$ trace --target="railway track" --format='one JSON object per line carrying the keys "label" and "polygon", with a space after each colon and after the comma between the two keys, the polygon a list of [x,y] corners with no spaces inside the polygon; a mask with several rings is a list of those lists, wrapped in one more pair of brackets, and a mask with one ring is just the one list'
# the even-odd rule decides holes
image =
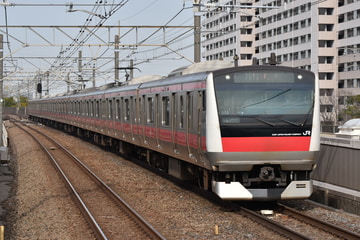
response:
{"label": "railway track", "polygon": [[360,239],[360,235],[356,233],[350,231],[346,229],[327,222],[321,220],[310,216],[303,213],[294,209],[279,203],[278,204],[279,207],[278,211],[282,212],[282,213],[292,217],[303,222],[307,224],[315,227],[325,232],[327,232],[339,238],[350,240],[352,240],[350,239],[356,240]]}
{"label": "railway track", "polygon": [[[355,240],[360,239],[360,235],[340,227],[323,221],[319,219],[314,218],[282,204],[278,203],[277,206],[276,212],[280,213],[286,216],[285,219],[292,218],[299,223],[295,223],[292,221],[280,221],[274,220],[261,214],[254,210],[248,209],[250,208],[240,207],[240,213],[245,216],[275,232],[287,238],[292,239],[304,240],[319,239],[339,239]],[[297,225],[297,227],[293,226]]]}
{"label": "railway track", "polygon": [[98,239],[124,239],[124,237],[128,239],[166,239],[160,233],[143,218],[127,203],[114,191],[104,182],[98,177],[74,155],[60,144],[53,139],[39,131],[29,126],[12,121],[16,125],[26,132],[40,145],[42,149],[48,156],[69,189],[75,201],[81,210],[89,225]]}

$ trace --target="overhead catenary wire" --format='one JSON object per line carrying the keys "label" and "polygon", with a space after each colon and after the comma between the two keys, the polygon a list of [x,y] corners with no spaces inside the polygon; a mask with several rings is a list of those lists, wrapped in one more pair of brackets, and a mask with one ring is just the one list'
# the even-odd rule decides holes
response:
{"label": "overhead catenary wire", "polygon": [[[104,26],[104,22],[113,15],[116,10],[114,7],[109,8],[109,6],[116,6],[108,2],[108,5],[100,4],[93,4],[92,11],[97,14],[100,14],[107,17],[107,19],[102,19],[90,14],[86,16],[86,20],[82,26],[76,34],[69,34],[70,38],[69,44],[67,44],[61,47],[59,43],[54,45],[60,47],[56,59],[46,59],[50,66],[47,70],[44,66],[38,66],[39,74],[48,71],[50,74],[50,85],[55,84],[55,85],[60,84],[65,79],[65,75],[69,72],[68,68],[71,68],[73,72],[76,72],[76,68],[75,61],[78,51],[91,41],[95,42],[99,35],[97,37],[96,35],[101,26]],[[90,74],[90,69],[95,63],[96,75],[107,75],[110,81],[115,77],[110,74],[113,74],[114,68],[112,67],[107,68],[107,64],[111,63],[111,59],[107,61],[106,57],[114,53],[111,51],[114,50],[110,42],[107,47],[104,41],[103,46],[98,48],[98,52],[92,57],[84,57],[83,66],[89,66],[84,68],[83,75]],[[166,39],[162,41],[165,44],[172,45],[171,49],[178,51],[189,48],[186,43],[181,43],[193,37],[188,28],[184,30],[174,29],[166,29]],[[157,47],[140,47],[138,53],[131,53],[131,50],[127,50],[121,51],[121,55],[126,55],[122,60],[120,57],[120,61],[126,61],[125,57],[130,54],[141,54],[148,51],[153,52],[148,61],[157,60],[174,53],[163,47],[163,51],[159,51]],[[156,33],[148,39],[144,39],[150,35],[148,35],[139,40],[140,41],[145,40],[145,43],[161,43],[161,36]],[[169,19],[177,18],[177,14],[181,14],[182,10],[173,15]],[[29,46],[25,40],[24,44],[17,42],[20,44]],[[142,56],[138,55],[137,58],[142,60],[143,59]],[[12,34],[8,33],[7,36],[10,38]],[[95,27],[89,26],[94,24],[96,23]],[[125,3],[129,1],[123,1],[120,3]],[[152,1],[153,3],[157,2],[160,0]],[[101,69],[101,67],[106,68],[105,70]],[[20,72],[16,71],[20,76]],[[35,77],[37,75],[34,70]],[[33,60],[32,63],[36,64]]]}

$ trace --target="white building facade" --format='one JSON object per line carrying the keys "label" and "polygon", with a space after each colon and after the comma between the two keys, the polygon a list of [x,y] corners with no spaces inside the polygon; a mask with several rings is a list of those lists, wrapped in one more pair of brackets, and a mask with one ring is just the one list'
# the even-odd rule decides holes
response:
{"label": "white building facade", "polygon": [[[318,74],[320,82],[321,108],[322,125],[336,125],[342,109],[346,103],[346,96],[360,95],[360,0],[321,0],[317,1],[303,0],[265,0],[243,1],[228,1],[228,5],[248,5],[254,8],[221,8],[207,12],[202,23],[203,49],[202,57],[204,61],[217,59],[234,60],[235,53],[239,58],[239,65],[251,65],[253,57],[257,59],[260,65],[267,64],[271,53],[275,53],[279,65],[296,67],[310,70]],[[219,3],[217,0],[207,2]]]}

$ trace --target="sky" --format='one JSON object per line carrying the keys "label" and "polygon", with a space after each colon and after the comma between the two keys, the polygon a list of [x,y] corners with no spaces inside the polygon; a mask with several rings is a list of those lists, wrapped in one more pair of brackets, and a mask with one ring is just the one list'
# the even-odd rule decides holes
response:
{"label": "sky", "polygon": [[[192,0],[131,0],[95,1],[87,0],[70,2],[57,0],[53,1],[29,0],[3,0],[0,6],[0,34],[3,34],[4,46],[3,45],[4,64],[5,90],[11,94],[18,91],[21,95],[33,91],[36,81],[43,80],[43,87],[50,95],[66,91],[67,87],[66,81],[75,82],[81,76],[83,80],[91,80],[93,76],[92,68],[96,68],[96,86],[114,82],[114,46],[108,46],[108,43],[113,43],[116,35],[121,35],[120,43],[125,45],[119,49],[120,61],[120,67],[128,67],[132,59],[135,65],[134,76],[151,75],[166,75],[174,69],[192,64],[193,58],[193,31],[188,27],[193,25],[193,17]],[[101,25],[106,26],[139,26],[139,28],[101,28],[89,31],[78,27],[85,26]],[[185,28],[171,28],[167,29],[149,28],[140,28],[144,26],[166,26],[181,26]],[[80,50],[82,54],[82,71],[79,75],[77,60]],[[120,70],[120,81],[125,81],[125,70]],[[133,46],[137,42],[141,42],[149,46]],[[157,46],[166,42],[169,48]],[[87,88],[93,84],[89,81],[85,83]],[[122,7],[114,8],[118,3],[123,3]],[[71,2],[73,4],[72,8],[73,12],[69,12]],[[38,26],[54,26],[42,28]],[[64,26],[80,26],[70,28]],[[50,71],[49,75],[44,74]]]}

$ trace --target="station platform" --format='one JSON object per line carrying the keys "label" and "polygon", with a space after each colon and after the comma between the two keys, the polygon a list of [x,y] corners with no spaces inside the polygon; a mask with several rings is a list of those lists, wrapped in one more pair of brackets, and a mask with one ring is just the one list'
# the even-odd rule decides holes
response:
{"label": "station platform", "polygon": [[353,190],[332,184],[313,180],[314,190],[313,194],[311,195],[310,199],[321,204],[353,214],[360,215],[360,191]]}
{"label": "station platform", "polygon": [[321,134],[321,146],[317,161],[317,166],[311,175],[314,187],[314,191],[310,199],[325,205],[351,213],[358,215],[360,215],[360,177],[359,173],[360,165],[360,141],[359,136],[350,135],[348,136],[342,133],[343,134]]}

